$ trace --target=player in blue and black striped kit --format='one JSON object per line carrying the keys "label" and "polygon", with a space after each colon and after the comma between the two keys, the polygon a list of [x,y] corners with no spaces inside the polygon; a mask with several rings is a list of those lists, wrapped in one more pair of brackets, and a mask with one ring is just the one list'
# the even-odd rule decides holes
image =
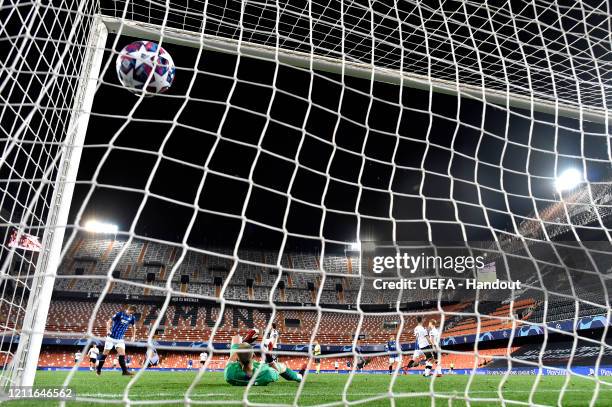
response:
{"label": "player in blue and black striped kit", "polygon": [[100,375],[104,363],[107,356],[113,348],[116,348],[118,355],[118,360],[124,375],[130,376],[134,374],[130,372],[127,369],[125,358],[125,349],[124,336],[128,328],[132,325],[132,342],[135,342],[136,331],[135,326],[136,319],[134,315],[135,307],[130,305],[118,312],[111,318],[107,322],[107,336],[105,340],[103,353],[99,357],[96,373]]}
{"label": "player in blue and black striped kit", "polygon": [[394,367],[394,363],[396,362],[400,362],[400,357],[398,353],[397,352],[398,348],[397,347],[397,343],[394,337],[392,336],[391,336],[385,346],[385,351],[389,353],[389,374],[392,374]]}

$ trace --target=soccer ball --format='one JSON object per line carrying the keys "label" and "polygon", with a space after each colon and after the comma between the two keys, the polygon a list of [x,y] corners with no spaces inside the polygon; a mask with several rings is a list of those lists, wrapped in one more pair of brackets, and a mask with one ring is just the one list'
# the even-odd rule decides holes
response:
{"label": "soccer ball", "polygon": [[132,92],[138,93],[143,90],[146,84],[146,91],[152,95],[164,92],[172,85],[175,75],[175,66],[172,58],[167,51],[156,43],[151,41],[135,41],[124,47],[119,54],[116,60],[116,69],[118,78],[122,85]]}

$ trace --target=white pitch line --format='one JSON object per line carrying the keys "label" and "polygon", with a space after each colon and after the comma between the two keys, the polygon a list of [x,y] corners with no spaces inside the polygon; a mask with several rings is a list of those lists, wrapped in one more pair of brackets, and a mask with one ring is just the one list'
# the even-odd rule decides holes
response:
{"label": "white pitch line", "polygon": [[[77,397],[108,398],[122,398],[124,394],[102,393],[82,393],[78,392]],[[193,393],[189,395],[192,400],[195,397],[229,397],[236,396],[238,393]],[[349,393],[348,396],[362,396],[366,397],[383,395],[388,393],[382,392],[376,393],[370,392],[368,393]],[[479,390],[475,391],[470,391],[469,394],[493,394],[498,395],[498,390]],[[592,393],[592,389],[566,389],[564,393]],[[502,392],[503,395],[516,393],[521,394],[525,393],[528,394],[532,390],[508,390]],[[445,395],[463,395],[463,392],[456,391],[452,392],[437,392],[434,394]],[[155,393],[154,395],[159,397],[174,396],[178,393],[174,392],[166,392],[164,393]],[[537,393],[560,393],[560,390],[554,389],[540,389]],[[274,393],[274,396],[294,396],[297,394],[293,392],[291,393]],[[299,398],[310,397],[320,397],[320,394],[308,394],[302,393]],[[410,393],[401,393],[401,397],[409,397]],[[252,396],[256,397],[260,395],[255,394]],[[139,399],[130,399],[135,401]],[[417,397],[425,397],[421,395]],[[176,399],[180,401],[181,399]]]}

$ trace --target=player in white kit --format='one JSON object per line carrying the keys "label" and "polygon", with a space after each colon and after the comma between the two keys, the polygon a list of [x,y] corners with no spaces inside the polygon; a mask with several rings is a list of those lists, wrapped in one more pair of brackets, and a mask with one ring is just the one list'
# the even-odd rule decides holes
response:
{"label": "player in white kit", "polygon": [[[151,347],[153,348],[147,349],[146,353],[148,357],[148,361],[147,368],[152,367],[158,367],[160,364],[160,358],[158,353],[155,347]],[[157,345],[157,342],[153,342],[153,346]]]}
{"label": "player in white kit", "polygon": [[434,318],[429,321],[429,335],[430,341],[433,345],[435,353],[435,358],[433,362],[435,362],[436,366],[435,372],[437,377],[442,377],[441,362],[441,357],[440,338],[441,334],[437,327],[436,328],[437,322]]}
{"label": "player in white kit", "polygon": [[278,343],[280,335],[276,323],[272,323],[272,328],[268,334],[267,338],[262,342],[262,346],[266,352],[264,352],[264,356],[263,358],[266,364],[270,365],[274,365],[277,361],[277,357],[275,353],[278,347]]}
{"label": "player in white kit", "polygon": [[206,362],[208,358],[208,354],[205,350],[204,352],[201,352],[199,356],[200,364],[200,368],[204,368]]}
{"label": "player in white kit", "polygon": [[428,376],[432,361],[434,358],[433,345],[430,340],[429,333],[423,325],[423,319],[421,316],[417,316],[417,325],[414,330],[414,334],[416,341],[416,348],[414,352],[413,357],[405,368],[410,368],[418,364],[421,359],[425,357],[426,363],[426,367],[424,376]]}
{"label": "player in white kit", "polygon": [[99,354],[99,350],[96,344],[94,343],[88,352],[88,355],[90,363],[90,371],[93,371],[96,367]]}
{"label": "player in white kit", "polygon": [[74,355],[74,360],[76,365],[80,364],[81,359],[82,357],[82,353],[79,351],[77,351]]}

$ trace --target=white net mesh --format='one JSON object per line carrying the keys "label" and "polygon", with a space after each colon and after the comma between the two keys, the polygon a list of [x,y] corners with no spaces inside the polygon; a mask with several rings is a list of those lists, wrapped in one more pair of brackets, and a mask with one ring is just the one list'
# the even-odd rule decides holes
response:
{"label": "white net mesh", "polygon": [[[314,404],[361,402],[497,402],[520,404],[603,403],[610,399],[611,350],[607,330],[610,312],[612,181],[609,105],[612,80],[610,9],[606,1],[448,1],[388,1],[316,2],[220,1],[156,2],[136,0],[34,3],[6,2],[0,5],[0,78],[2,153],[0,160],[1,210],[3,233],[0,307],[2,384],[29,384],[36,364],[47,367],[72,366],[68,374],[39,383],[73,386],[85,377],[69,362],[77,348],[86,354],[91,342],[104,342],[107,320],[126,302],[136,305],[138,318],[132,366],[140,368],[150,361],[153,348],[160,351],[164,368],[184,368],[204,350],[210,354],[204,368],[171,390],[157,389],[146,368],[113,389],[78,392],[85,401],[221,403]],[[523,281],[525,287],[500,298],[479,291],[475,300],[408,290],[373,290],[362,277],[373,261],[356,242],[390,242],[485,242],[499,279]],[[257,327],[267,336],[274,323],[280,326],[282,346],[274,352],[295,371],[305,362],[314,370],[314,341],[323,345],[322,370],[333,370],[335,361],[349,373],[333,396],[309,372],[300,384],[279,390],[272,400],[251,382],[239,393],[210,385],[212,371],[225,368],[231,335]],[[126,44],[139,39],[155,40],[171,54],[177,67],[175,83],[167,93],[153,97],[131,94],[118,83],[114,65],[117,54]],[[451,391],[437,380],[414,391],[401,374],[414,349],[413,331],[417,314],[441,321],[444,369],[452,363],[469,375]],[[392,364],[390,379],[365,386],[358,361],[367,359],[366,371],[387,371],[390,352],[383,347],[392,336],[401,347],[402,362]],[[581,178],[566,190],[554,188],[567,168],[578,169]],[[93,218],[118,224],[117,232],[94,233],[85,226]],[[520,388],[507,389],[517,371],[532,374],[537,379]],[[40,253],[7,243],[24,237],[42,242]],[[554,374],[565,376],[552,391],[545,382]],[[494,383],[469,373],[496,374]],[[576,388],[575,377],[586,381]]]}
{"label": "white net mesh", "polygon": [[484,4],[468,1],[440,2],[313,2],[297,1],[278,3],[272,2],[194,1],[185,6],[182,2],[172,3],[134,1],[130,2],[112,2],[113,7],[102,7],[103,13],[117,17],[233,39],[291,50],[394,69],[404,66],[404,71],[438,80],[445,80],[487,88],[576,106],[604,107],[609,101],[609,59],[609,22],[605,2],[519,2],[515,3],[492,1]]}

